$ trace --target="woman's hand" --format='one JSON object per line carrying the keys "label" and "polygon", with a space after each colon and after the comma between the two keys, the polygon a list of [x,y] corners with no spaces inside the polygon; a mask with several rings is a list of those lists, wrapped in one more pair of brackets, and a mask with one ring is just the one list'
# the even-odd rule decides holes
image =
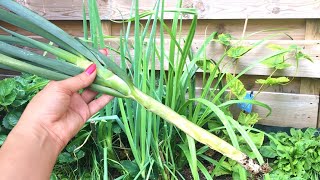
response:
{"label": "woman's hand", "polygon": [[88,119],[107,104],[113,98],[105,94],[95,100],[97,93],[87,89],[80,94],[78,91],[89,86],[94,81],[96,74],[96,66],[93,64],[82,73],[74,77],[61,81],[52,81],[29,102],[18,123],[10,133],[0,149],[0,164],[1,174],[0,179],[49,179],[54,165],[58,155],[68,142],[81,128]]}
{"label": "woman's hand", "polygon": [[56,142],[60,149],[63,149],[68,142],[81,128],[88,119],[107,104],[112,98],[111,96],[103,95],[97,99],[94,99],[97,93],[88,89],[84,90],[80,95],[78,91],[89,86],[94,81],[96,74],[96,65],[92,64],[86,71],[79,75],[62,81],[52,81],[40,92],[33,98],[26,108],[20,120],[22,122],[26,124],[31,124],[48,132]]}

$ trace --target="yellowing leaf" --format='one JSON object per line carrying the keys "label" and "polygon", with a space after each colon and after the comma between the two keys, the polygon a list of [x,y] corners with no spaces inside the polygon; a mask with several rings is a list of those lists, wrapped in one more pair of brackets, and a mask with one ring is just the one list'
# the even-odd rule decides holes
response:
{"label": "yellowing leaf", "polygon": [[218,38],[216,41],[226,46],[230,46],[231,45],[230,40],[231,42],[232,36],[229,34],[220,34],[219,33]]}
{"label": "yellowing leaf", "polygon": [[275,50],[283,50],[286,49],[281,46],[276,44],[269,44],[266,46],[270,49]]}
{"label": "yellowing leaf", "polygon": [[246,53],[252,49],[252,47],[248,46],[239,46],[235,47],[231,47],[227,52],[227,55],[232,58],[240,58]]}
{"label": "yellowing leaf", "polygon": [[268,77],[267,79],[257,79],[256,82],[258,84],[268,85],[270,86],[275,85],[279,85],[284,84],[290,81],[287,77],[272,78]]}
{"label": "yellowing leaf", "polygon": [[284,63],[285,54],[281,54],[265,59],[266,60],[262,61],[262,65],[263,64],[271,68],[275,68],[278,65],[282,63]]}
{"label": "yellowing leaf", "polygon": [[291,64],[287,63],[281,63],[279,64],[278,64],[274,67],[277,69],[283,69],[287,68],[291,66]]}
{"label": "yellowing leaf", "polygon": [[238,118],[238,122],[242,125],[249,126],[256,124],[259,120],[260,118],[258,114],[256,113],[251,113],[247,114],[242,112],[241,111]]}
{"label": "yellowing leaf", "polygon": [[[262,133],[258,133],[248,132],[248,134],[253,142],[257,147],[261,147],[263,143],[264,139],[264,134]],[[246,142],[242,136],[240,136],[239,139],[239,143],[246,143]]]}
{"label": "yellowing leaf", "polygon": [[[242,82],[238,79],[235,80],[231,83],[229,87],[230,87],[231,92],[240,100],[242,100],[246,95],[246,90]],[[234,78],[234,76],[232,74],[228,73],[226,75],[226,79],[227,83],[231,82]]]}

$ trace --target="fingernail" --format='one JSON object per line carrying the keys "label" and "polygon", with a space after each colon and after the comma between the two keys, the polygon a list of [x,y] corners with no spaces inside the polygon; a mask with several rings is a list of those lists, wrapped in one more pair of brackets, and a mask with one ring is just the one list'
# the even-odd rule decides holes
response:
{"label": "fingernail", "polygon": [[85,71],[87,75],[91,75],[96,69],[96,64],[91,64]]}
{"label": "fingernail", "polygon": [[99,50],[103,55],[107,56],[108,54],[108,49],[106,48]]}

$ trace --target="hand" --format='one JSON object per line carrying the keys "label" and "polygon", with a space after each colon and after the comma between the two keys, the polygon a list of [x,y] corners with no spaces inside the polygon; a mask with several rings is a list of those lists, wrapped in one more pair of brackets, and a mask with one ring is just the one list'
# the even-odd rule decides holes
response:
{"label": "hand", "polygon": [[111,96],[103,95],[97,99],[94,98],[98,93],[88,89],[84,90],[82,94],[78,93],[79,90],[87,87],[94,81],[96,74],[96,65],[92,64],[86,71],[74,77],[61,81],[52,81],[41,91],[33,98],[26,108],[22,115],[19,123],[26,124],[31,128],[30,124],[37,129],[35,132],[40,131],[36,128],[42,129],[48,133],[60,148],[61,151],[68,142],[81,128],[88,119],[107,104],[112,98]]}

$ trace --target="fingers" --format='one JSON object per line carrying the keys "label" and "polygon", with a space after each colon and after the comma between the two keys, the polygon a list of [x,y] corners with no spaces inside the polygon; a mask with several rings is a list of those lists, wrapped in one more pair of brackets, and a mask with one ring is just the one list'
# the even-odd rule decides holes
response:
{"label": "fingers", "polygon": [[98,93],[98,92],[93,91],[88,89],[86,89],[81,95],[82,99],[86,102],[85,103],[89,104],[88,103],[93,100]]}
{"label": "fingers", "polygon": [[102,95],[102,96],[95,100],[94,100],[88,104],[88,105],[91,115],[95,114],[97,112],[109,103],[113,98],[112,96],[106,95]]}
{"label": "fingers", "polygon": [[72,92],[76,92],[79,91],[79,90],[89,86],[94,80],[96,75],[96,66],[95,64],[91,64],[84,72],[78,75],[67,79],[59,82],[61,86],[62,87]]}

